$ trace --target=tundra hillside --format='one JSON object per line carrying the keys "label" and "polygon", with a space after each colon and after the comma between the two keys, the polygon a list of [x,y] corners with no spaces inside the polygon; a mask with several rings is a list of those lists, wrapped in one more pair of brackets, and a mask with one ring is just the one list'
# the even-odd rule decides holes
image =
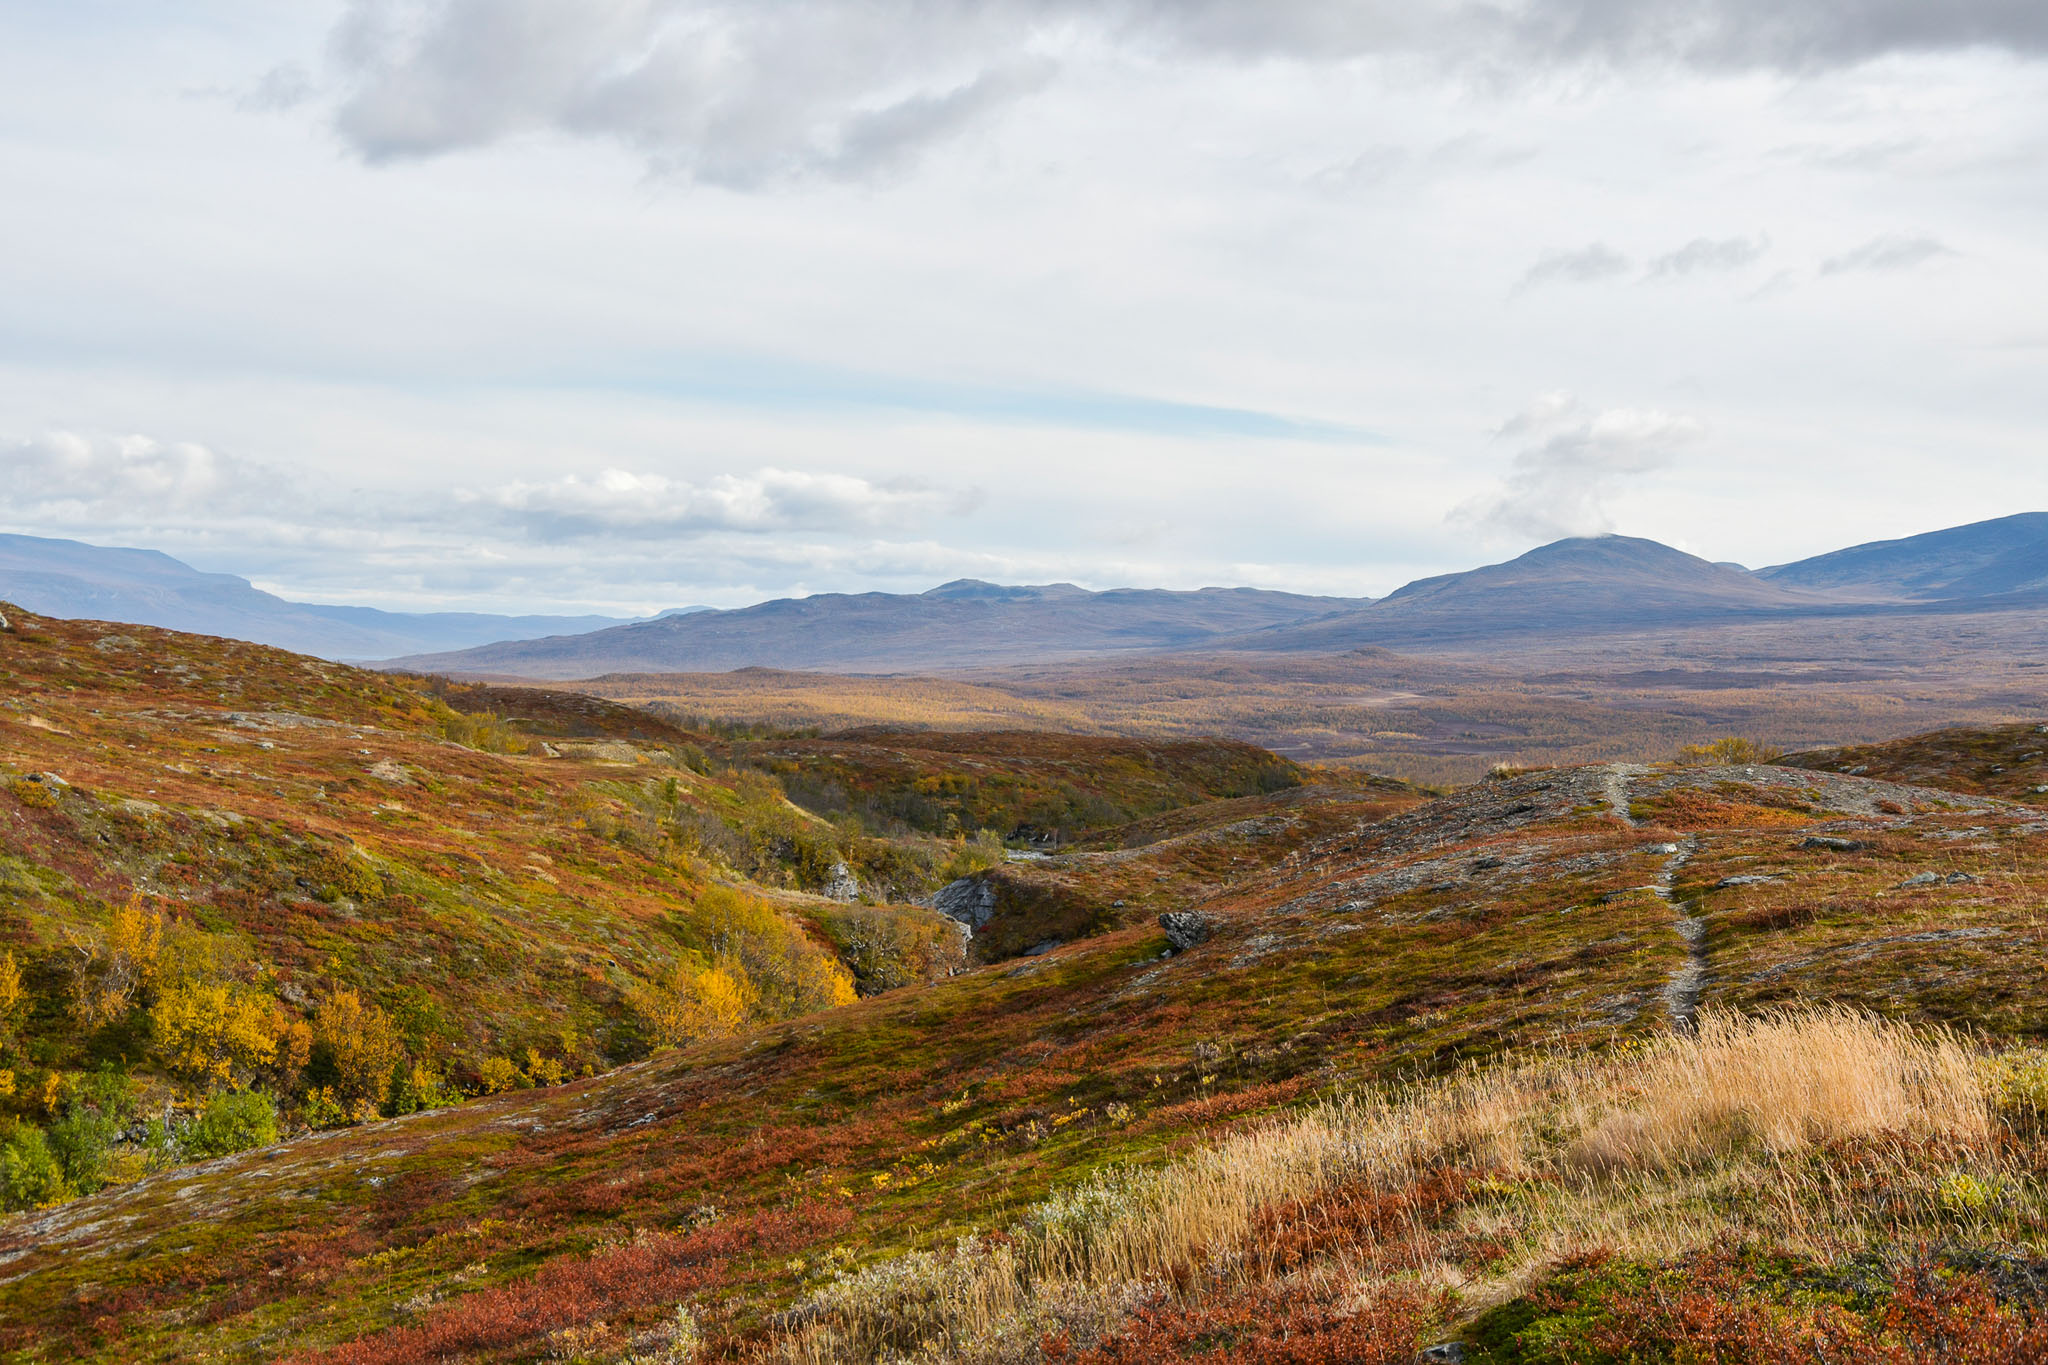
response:
{"label": "tundra hillside", "polygon": [[[800,999],[663,1036],[631,1004],[683,961],[671,998],[685,1021],[712,1010],[702,977],[757,978],[714,937],[761,906],[830,972],[856,970],[833,917],[878,911],[800,894],[806,864],[739,813],[770,808],[768,774],[641,741],[577,738],[538,701],[515,723],[436,711],[435,688],[266,653],[154,633],[125,663],[104,627],[16,620],[9,650],[9,935],[23,970],[29,1083],[11,1098],[20,1132],[65,1121],[33,1108],[49,1073],[82,1114],[102,1102],[87,1057],[57,1058],[71,1005],[59,917],[112,934],[134,882],[93,871],[110,790],[191,818],[269,793],[264,839],[300,841],[343,819],[403,913],[367,893],[274,892],[326,926],[302,1022],[343,990],[395,1018],[411,984],[509,1064],[577,1060],[508,1030],[552,1014],[654,1053],[592,1054],[592,1075],[344,1125],[134,1177],[0,1222],[0,1348],[18,1360],[1243,1361],[1809,1361],[2041,1358],[2048,1258],[2047,983],[2048,810],[2027,783],[1971,793],[1904,779],[1939,762],[2040,763],[2018,730],[1990,761],[1973,732],[1773,764],[1753,745],[1699,747],[1683,763],[1562,768],[1507,775],[1433,799],[1386,784],[1259,779],[997,864],[976,839],[917,833],[947,810],[907,804],[888,840],[787,806],[783,830],[819,829],[854,879],[897,877],[862,840],[925,857],[938,900],[974,906],[976,966],[939,966],[850,1003]],[[864,823],[905,781],[866,735],[763,758],[803,773],[791,790]],[[142,904],[247,942],[253,969],[224,979],[266,989],[295,934],[227,920],[165,842]],[[669,866],[570,813],[597,791],[626,830],[634,791],[735,819]],[[517,913],[516,990],[387,978],[419,923],[445,926],[432,951],[449,961]],[[556,1006],[533,962],[579,951],[620,973],[614,997]],[[468,858],[450,828],[470,830],[490,866],[532,846],[550,875],[502,886]],[[482,753],[442,737],[473,725],[540,755]],[[309,720],[249,729],[231,761],[221,738],[272,707]],[[157,1021],[132,1009],[126,1027],[147,1073]],[[414,780],[396,791],[367,770],[388,757]],[[713,914],[704,949],[669,923]],[[230,1075],[212,1095],[263,1090]]]}
{"label": "tundra hillside", "polygon": [[0,1152],[0,1204],[42,1205],[302,1129],[345,1125],[594,1073],[686,1040],[812,1011],[953,970],[964,954],[960,927],[908,901],[1002,860],[1004,835],[1028,836],[1033,819],[1080,836],[1101,825],[1301,783],[1300,769],[1246,745],[1184,742],[1153,749],[1109,739],[1050,746],[1043,736],[952,737],[949,751],[903,751],[864,782],[867,817],[840,804],[828,816],[791,804],[772,772],[807,743],[790,739],[771,764],[624,706],[541,690],[449,688],[210,638],[33,617],[7,606],[0,648]]}

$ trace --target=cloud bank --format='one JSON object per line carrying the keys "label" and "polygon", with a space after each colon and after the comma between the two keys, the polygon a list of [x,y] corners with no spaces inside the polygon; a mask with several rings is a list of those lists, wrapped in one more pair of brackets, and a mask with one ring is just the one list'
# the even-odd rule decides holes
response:
{"label": "cloud bank", "polygon": [[[328,44],[341,92],[334,124],[348,145],[371,162],[436,155],[540,131],[623,143],[661,173],[739,189],[801,178],[859,179],[889,172],[1045,87],[1068,64],[1107,54],[1247,64],[1276,58],[1323,65],[1376,57],[1418,58],[1508,81],[1585,65],[1797,72],[1851,65],[1887,55],[1989,48],[2033,59],[2048,53],[2048,9],[2027,0],[1846,0],[1788,5],[1779,0],[1507,0],[1503,3],[1414,4],[1412,0],[353,0]],[[274,72],[250,98],[257,107],[290,107],[305,96],[291,73]]]}

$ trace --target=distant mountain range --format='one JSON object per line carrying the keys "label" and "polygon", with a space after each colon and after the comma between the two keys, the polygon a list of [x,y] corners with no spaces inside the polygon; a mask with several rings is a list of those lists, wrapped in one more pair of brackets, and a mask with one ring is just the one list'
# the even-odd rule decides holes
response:
{"label": "distant mountain range", "polygon": [[1119,654],[1197,651],[1334,652],[1363,648],[1470,648],[1487,640],[1698,626],[1753,620],[2048,610],[2048,513],[2027,513],[1892,541],[1875,542],[1760,571],[1711,562],[1650,540],[1619,536],[1564,539],[1503,563],[1412,582],[1384,599],[1319,597],[1243,588],[1089,591],[1068,583],[1011,587],[964,579],[919,594],[822,594],[725,611],[694,610],[647,620],[396,613],[285,602],[231,576],[199,573],[164,555],[16,536],[0,537],[0,597],[47,614],[123,620],[256,640],[333,658],[383,658],[392,668],[560,680],[619,673],[716,672],[752,666],[861,673],[923,672]]}
{"label": "distant mountain range", "polygon": [[1270,627],[1306,621],[1365,604],[1369,600],[1316,597],[1244,588],[1179,591],[1124,589],[1094,592],[1069,584],[1004,586],[960,579],[919,594],[827,594],[771,601],[743,609],[657,619],[598,631],[390,661],[392,666],[424,671],[566,679],[621,672],[722,671],[751,666],[860,672],[921,671],[1133,651],[1159,652],[1210,646]]}
{"label": "distant mountain range", "polygon": [[261,591],[239,576],[203,572],[156,551],[93,546],[76,541],[0,534],[0,598],[44,615],[114,621],[240,639],[333,659],[366,660],[407,653],[460,649],[497,641],[602,629],[632,619],[602,616],[507,616],[479,613],[396,613],[369,608],[298,603]]}

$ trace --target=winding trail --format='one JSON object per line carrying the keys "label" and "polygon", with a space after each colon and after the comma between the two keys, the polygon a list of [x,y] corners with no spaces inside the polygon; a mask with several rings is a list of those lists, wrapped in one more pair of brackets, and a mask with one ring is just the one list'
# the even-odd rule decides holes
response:
{"label": "winding trail", "polygon": [[[1687,1035],[1695,1031],[1700,1000],[1709,974],[1705,918],[1686,913],[1686,906],[1676,898],[1675,885],[1680,871],[1699,849],[1699,836],[1692,833],[1679,842],[1661,846],[1668,855],[1660,870],[1650,889],[1675,911],[1674,930],[1687,944],[1687,960],[1674,971],[1662,994],[1673,1031]],[[1603,793],[1615,817],[1632,828],[1642,825],[1630,812],[1631,780],[1649,772],[1641,765],[1617,764],[1608,766],[1602,780]]]}
{"label": "winding trail", "polygon": [[1601,789],[1614,817],[1631,828],[1640,824],[1630,813],[1630,780],[1648,774],[1646,766],[1634,764],[1613,764],[1607,766],[1602,778]]}

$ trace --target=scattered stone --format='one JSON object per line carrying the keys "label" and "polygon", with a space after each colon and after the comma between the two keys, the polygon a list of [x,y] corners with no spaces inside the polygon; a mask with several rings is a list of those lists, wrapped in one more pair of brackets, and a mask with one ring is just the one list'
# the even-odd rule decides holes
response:
{"label": "scattered stone", "polygon": [[1770,873],[1752,873],[1732,875],[1721,879],[1714,884],[1714,889],[1725,889],[1735,887],[1761,884],[1781,879],[1784,874]]}
{"label": "scattered stone", "polygon": [[1160,926],[1166,933],[1170,947],[1175,953],[1188,951],[1207,940],[1213,930],[1213,923],[1207,915],[1193,911],[1164,912],[1159,918]]}
{"label": "scattered stone", "polygon": [[1868,764],[1861,764],[1844,769],[1843,771],[1846,775],[1859,776],[1868,773]]}
{"label": "scattered stone", "polygon": [[1061,941],[1057,939],[1047,939],[1025,950],[1023,957],[1036,957],[1044,955],[1061,946]]}
{"label": "scattered stone", "polygon": [[2048,785],[2036,785],[2031,790],[2031,794],[2040,795],[2048,795]]}
{"label": "scattered stone", "polygon": [[1930,871],[1914,875],[1899,883],[1897,889],[1904,889],[1935,884],[1942,880],[1941,875]]}
{"label": "scattered stone", "polygon": [[1111,902],[1111,908],[1125,908],[1126,904],[1125,900],[1118,899]]}
{"label": "scattered stone", "polygon": [[58,774],[46,771],[27,775],[27,781],[35,782],[64,788],[70,784]]}
{"label": "scattered stone", "polygon": [[368,769],[369,775],[381,781],[397,785],[412,785],[412,778],[400,764],[391,760],[383,760],[373,765]]}
{"label": "scattered stone", "polygon": [[1949,885],[1978,884],[1980,880],[1976,875],[1961,872],[1957,872],[1948,875],[1945,879],[1945,883]]}
{"label": "scattered stone", "polygon": [[1843,853],[1859,851],[1868,847],[1864,841],[1830,836],[1809,836],[1801,841],[1800,847],[1810,849],[1819,849]]}
{"label": "scattered stone", "polygon": [[0,631],[12,632],[12,626],[8,619],[4,613],[0,613]]}
{"label": "scattered stone", "polygon": [[1417,1359],[1423,1365],[1461,1365],[1467,1358],[1464,1345],[1459,1342],[1446,1342],[1426,1348],[1419,1353]]}

